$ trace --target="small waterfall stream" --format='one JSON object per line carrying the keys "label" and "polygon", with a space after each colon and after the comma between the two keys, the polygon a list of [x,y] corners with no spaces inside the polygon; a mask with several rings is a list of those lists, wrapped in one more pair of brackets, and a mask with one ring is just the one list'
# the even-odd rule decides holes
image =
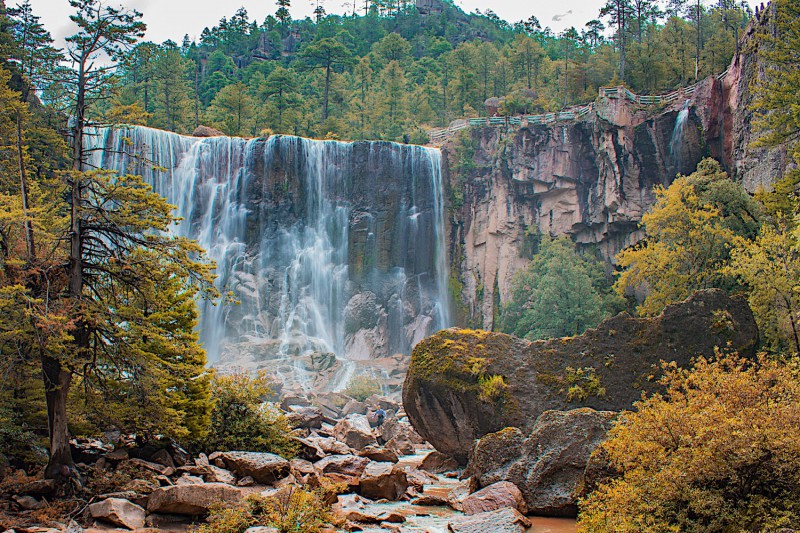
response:
{"label": "small waterfall stream", "polygon": [[282,370],[307,367],[309,355],[335,354],[338,359],[358,360],[409,352],[412,345],[425,336],[449,325],[441,153],[435,149],[382,142],[318,141],[286,136],[250,140],[226,137],[194,138],[142,127],[99,130],[89,137],[93,166],[140,175],[172,203],[183,220],[176,231],[197,240],[217,265],[217,285],[222,293],[232,292],[238,304],[200,302],[200,335],[211,362],[251,367],[275,360],[289,361]]}
{"label": "small waterfall stream", "polygon": [[683,107],[678,113],[669,144],[670,156],[670,164],[675,174],[682,172],[682,149],[685,130],[689,115],[690,100],[687,99],[684,103]]}

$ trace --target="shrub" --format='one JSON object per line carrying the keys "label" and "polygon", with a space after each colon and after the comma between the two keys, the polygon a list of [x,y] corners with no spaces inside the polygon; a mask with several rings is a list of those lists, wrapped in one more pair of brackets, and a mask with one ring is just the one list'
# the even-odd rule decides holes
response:
{"label": "shrub", "polygon": [[324,525],[334,519],[329,507],[324,501],[324,496],[318,491],[307,491],[295,488],[291,488],[274,496],[266,497],[256,494],[248,496],[243,502],[235,504],[222,502],[212,507],[207,518],[207,523],[197,528],[197,533],[243,533],[247,528],[255,526],[274,527],[281,533],[318,533]]}
{"label": "shrub", "polygon": [[596,532],[678,532],[769,531],[795,526],[800,519],[800,366],[797,360],[783,362],[762,357],[757,361],[747,361],[737,356],[718,356],[710,360],[699,358],[691,371],[668,365],[662,382],[667,391],[637,403],[638,411],[625,413],[616,424],[602,448],[620,476],[603,484],[581,503],[580,530]]}
{"label": "shrub", "polygon": [[492,375],[479,377],[479,398],[485,401],[492,401],[501,397],[506,393],[507,385],[502,375]]}
{"label": "shrub", "polygon": [[381,393],[381,387],[379,381],[375,378],[366,374],[360,374],[352,377],[345,388],[342,392],[358,401],[362,402],[372,395],[379,394]]}
{"label": "shrub", "polygon": [[248,374],[238,373],[224,375],[220,374],[215,376],[212,382],[212,396],[216,401],[211,417],[211,426],[208,438],[203,441],[202,447],[212,451],[244,450],[276,453],[286,458],[291,458],[296,454],[297,446],[291,439],[292,429],[286,416],[272,405],[263,400],[271,393],[270,380],[262,373],[254,377]]}

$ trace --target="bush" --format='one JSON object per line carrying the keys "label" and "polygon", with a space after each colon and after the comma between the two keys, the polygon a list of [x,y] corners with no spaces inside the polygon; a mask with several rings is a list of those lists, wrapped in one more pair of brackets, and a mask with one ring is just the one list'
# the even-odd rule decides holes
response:
{"label": "bush", "polygon": [[342,392],[358,401],[362,402],[373,395],[382,393],[379,381],[375,378],[366,374],[359,374],[352,377],[345,388]]}
{"label": "bush", "polygon": [[270,380],[262,373],[254,377],[248,374],[239,374],[216,375],[212,383],[212,396],[216,401],[211,417],[211,427],[208,438],[203,441],[202,447],[212,451],[244,450],[276,453],[286,458],[292,458],[296,454],[297,446],[291,439],[292,429],[286,416],[272,405],[263,400],[271,393]]}
{"label": "bush", "polygon": [[692,371],[669,366],[662,381],[667,392],[637,403],[638,411],[625,413],[616,424],[602,448],[620,477],[606,482],[581,503],[580,530],[595,532],[678,532],[770,531],[795,526],[800,520],[800,365],[796,360],[787,363],[761,357],[756,363],[734,356],[719,356],[712,360],[698,359]]}
{"label": "bush", "polygon": [[256,494],[250,495],[240,504],[221,503],[212,507],[206,523],[198,528],[197,533],[242,533],[251,526],[275,527],[281,533],[318,533],[324,525],[334,519],[329,507],[324,501],[324,496],[318,491],[309,491],[293,488],[271,497],[266,497]]}

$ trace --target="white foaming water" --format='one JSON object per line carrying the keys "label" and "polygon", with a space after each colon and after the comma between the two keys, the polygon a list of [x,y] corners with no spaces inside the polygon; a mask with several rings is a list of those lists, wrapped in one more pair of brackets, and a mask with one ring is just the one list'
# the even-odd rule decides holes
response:
{"label": "white foaming water", "polygon": [[247,359],[262,361],[330,352],[343,359],[361,359],[407,352],[421,338],[449,325],[441,153],[435,149],[381,142],[344,143],[283,136],[248,140],[228,137],[194,138],[142,127],[98,130],[88,137],[92,166],[140,175],[174,205],[182,220],[175,232],[197,240],[217,265],[217,287],[224,293],[232,292],[238,304],[200,302],[200,335],[211,362]]}

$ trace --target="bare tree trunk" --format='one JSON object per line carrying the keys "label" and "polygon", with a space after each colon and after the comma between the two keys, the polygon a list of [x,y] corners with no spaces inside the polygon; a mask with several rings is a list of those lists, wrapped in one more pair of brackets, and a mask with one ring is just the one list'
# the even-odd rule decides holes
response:
{"label": "bare tree trunk", "polygon": [[21,112],[18,110],[16,114],[17,138],[17,145],[19,168],[20,183],[22,200],[23,214],[25,219],[24,224],[28,257],[28,262],[31,263],[36,259],[35,246],[32,222],[29,215],[29,200],[27,179],[24,159],[21,118]]}
{"label": "bare tree trunk", "polygon": [[326,68],[325,86],[324,90],[323,113],[323,118],[322,122],[324,124],[328,117],[329,88],[330,82],[331,67],[329,64]]}

